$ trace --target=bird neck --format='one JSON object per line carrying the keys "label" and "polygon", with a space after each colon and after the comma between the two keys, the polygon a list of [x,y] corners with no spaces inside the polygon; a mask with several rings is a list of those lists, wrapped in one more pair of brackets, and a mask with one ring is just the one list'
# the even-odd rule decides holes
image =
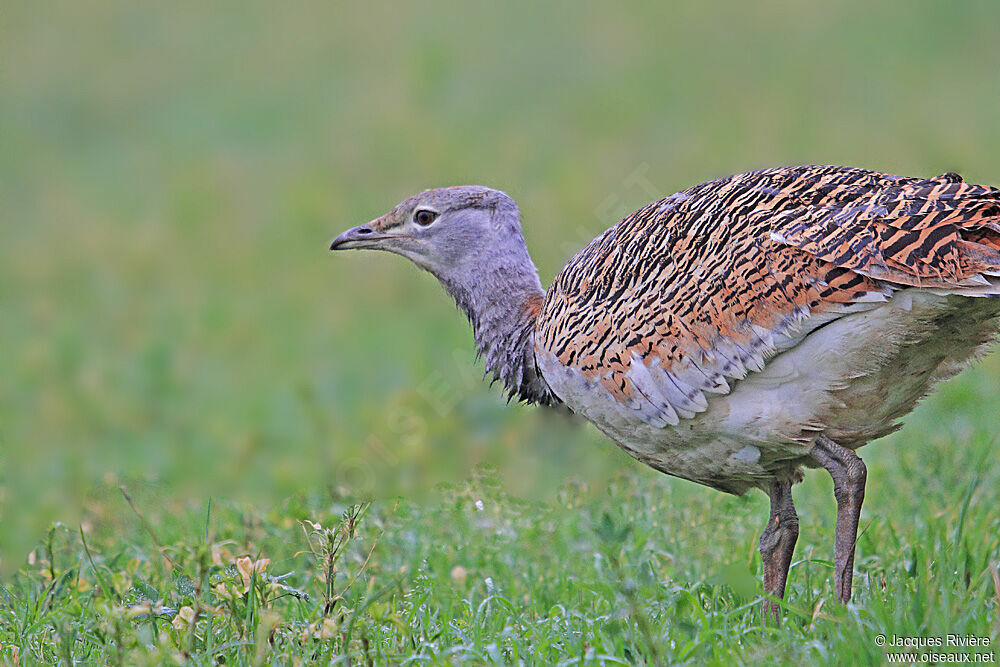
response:
{"label": "bird neck", "polygon": [[487,376],[492,375],[492,383],[499,381],[505,386],[509,400],[516,397],[520,401],[547,405],[557,402],[535,365],[534,348],[534,334],[535,326],[545,295],[535,267],[525,248],[523,258],[509,257],[502,264],[488,263],[478,265],[475,271],[462,272],[469,278],[456,280],[439,276],[442,283],[472,324],[478,357],[484,358]]}

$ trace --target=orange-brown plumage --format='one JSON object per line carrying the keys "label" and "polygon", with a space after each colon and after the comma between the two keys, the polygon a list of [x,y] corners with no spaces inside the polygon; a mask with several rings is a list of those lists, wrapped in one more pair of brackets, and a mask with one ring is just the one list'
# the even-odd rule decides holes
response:
{"label": "orange-brown plumage", "polygon": [[[603,234],[572,259],[555,279],[538,322],[536,345],[556,355],[559,361],[601,381],[618,400],[632,399],[635,390],[627,376],[633,354],[671,369],[685,360],[707,371],[705,389],[744,374],[742,366],[757,367],[770,352],[755,327],[774,333],[782,332],[806,316],[886,292],[890,285],[956,289],[982,286],[982,273],[1000,272],[1000,190],[967,184],[951,173],[929,180],[903,178],[860,169],[810,166],[758,171],[709,182],[643,207]],[[747,354],[728,365],[715,362],[720,342],[732,343]]]}

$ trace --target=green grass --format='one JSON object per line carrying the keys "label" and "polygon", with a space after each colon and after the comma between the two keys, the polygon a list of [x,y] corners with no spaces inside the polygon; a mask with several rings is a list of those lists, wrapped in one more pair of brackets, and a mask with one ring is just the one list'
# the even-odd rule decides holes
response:
{"label": "green grass", "polygon": [[[582,244],[645,202],[713,177],[757,167],[806,162],[850,164],[921,176],[956,169],[972,181],[1000,184],[996,75],[1000,6],[993,2],[778,3],[499,3],[475,8],[441,0],[418,5],[317,3],[291,8],[260,2],[141,4],[95,0],[39,8],[30,2],[4,8],[0,30],[0,659],[40,661],[159,663],[181,656],[198,663],[326,661],[425,662],[627,662],[883,662],[874,635],[980,634],[997,638],[998,474],[996,438],[1000,366],[996,354],[947,385],[909,417],[905,429],[862,452],[870,470],[854,606],[843,610],[829,600],[834,505],[829,482],[816,472],[795,492],[803,524],[783,628],[759,625],[756,542],[766,511],[762,496],[735,499],[642,469],[592,429],[505,401],[480,382],[467,326],[432,279],[394,257],[327,254],[328,239],[425,187],[475,181],[503,188],[521,204],[527,240],[546,282]],[[326,639],[301,639],[311,625],[322,635],[326,586],[300,520],[335,527],[348,506],[374,497],[338,562]],[[310,596],[271,599],[270,589],[220,600],[217,585],[244,587],[235,559],[271,559],[265,573]],[[170,609],[199,609],[193,630],[168,615],[143,617],[142,601]]]}
{"label": "green grass", "polygon": [[[816,474],[797,490],[804,531],[793,566],[783,627],[766,627],[761,624],[756,536],[766,508],[761,497],[739,499],[643,475],[622,474],[600,491],[567,482],[549,503],[527,502],[506,495],[494,474],[483,472],[467,484],[438,489],[432,502],[383,501],[366,506],[350,531],[342,521],[351,506],[328,496],[294,497],[265,512],[226,503],[164,506],[137,496],[135,514],[112,484],[88,505],[95,517],[116,517],[120,523],[85,522],[86,546],[78,529],[54,525],[25,568],[3,588],[5,624],[0,640],[28,661],[139,664],[173,662],[248,664],[310,662],[438,663],[443,662],[573,664],[802,662],[877,663],[884,659],[875,635],[936,636],[952,633],[991,637],[995,648],[1000,592],[996,557],[1000,548],[1000,472],[982,467],[994,443],[977,437],[948,458],[968,476],[957,485],[917,470],[890,470],[875,464],[858,552],[855,603],[844,609],[833,602],[831,578],[832,506],[829,483]],[[270,562],[253,581],[243,578],[235,566],[239,557]]]}

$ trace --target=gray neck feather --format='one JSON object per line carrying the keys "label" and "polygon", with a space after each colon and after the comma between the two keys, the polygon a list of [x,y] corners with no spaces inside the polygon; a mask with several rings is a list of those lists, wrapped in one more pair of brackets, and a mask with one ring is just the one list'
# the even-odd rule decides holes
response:
{"label": "gray neck feather", "polygon": [[549,389],[536,366],[534,352],[534,330],[539,308],[545,293],[523,240],[519,234],[513,248],[487,248],[467,264],[468,270],[437,277],[472,323],[478,356],[484,358],[487,376],[492,375],[492,382],[501,381],[507,391],[509,400],[515,397],[524,402],[551,405],[559,402]]}

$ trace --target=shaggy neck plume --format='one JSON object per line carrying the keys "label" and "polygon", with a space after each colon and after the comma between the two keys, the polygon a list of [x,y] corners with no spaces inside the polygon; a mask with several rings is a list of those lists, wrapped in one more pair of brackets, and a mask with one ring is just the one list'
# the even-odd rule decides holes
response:
{"label": "shaggy neck plume", "polygon": [[474,279],[462,281],[439,277],[443,285],[472,323],[478,357],[484,358],[487,376],[492,375],[492,382],[501,381],[507,391],[508,399],[516,398],[523,402],[550,405],[560,402],[551,392],[535,365],[534,348],[534,328],[545,295],[533,264],[529,257],[526,262],[510,263],[492,267],[482,266],[474,274]]}

